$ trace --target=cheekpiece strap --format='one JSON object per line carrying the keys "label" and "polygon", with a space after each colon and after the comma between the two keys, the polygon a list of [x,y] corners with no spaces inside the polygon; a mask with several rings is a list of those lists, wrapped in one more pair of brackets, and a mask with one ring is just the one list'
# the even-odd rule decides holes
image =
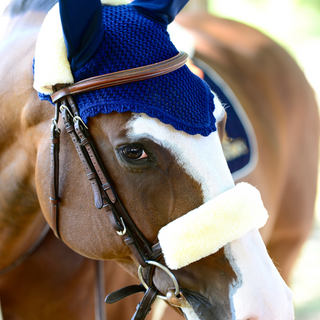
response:
{"label": "cheekpiece strap", "polygon": [[184,52],[179,52],[177,55],[169,59],[153,64],[112,73],[89,78],[58,90],[51,95],[51,99],[53,103],[66,96],[73,95],[114,86],[148,79],[160,76],[174,71],[186,64],[188,58],[188,54]]}

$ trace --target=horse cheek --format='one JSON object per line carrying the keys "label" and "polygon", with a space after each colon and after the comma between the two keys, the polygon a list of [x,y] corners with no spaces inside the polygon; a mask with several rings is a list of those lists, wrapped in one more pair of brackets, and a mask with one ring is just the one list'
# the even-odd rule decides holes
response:
{"label": "horse cheek", "polygon": [[39,203],[44,216],[48,222],[50,220],[50,210],[51,210],[49,201],[50,189],[49,191],[50,185],[50,164],[50,148],[50,143],[39,143],[39,146],[37,154],[36,168],[35,179],[36,183],[36,187]]}
{"label": "horse cheek", "polygon": [[138,213],[137,218],[137,224],[142,230],[149,241],[154,242],[160,229],[160,228],[168,223],[168,217],[170,217],[174,207],[174,195],[172,182],[166,173],[159,168],[154,168],[152,175],[151,172],[146,172],[143,179],[137,195],[140,200],[141,209],[143,213],[142,215]]}

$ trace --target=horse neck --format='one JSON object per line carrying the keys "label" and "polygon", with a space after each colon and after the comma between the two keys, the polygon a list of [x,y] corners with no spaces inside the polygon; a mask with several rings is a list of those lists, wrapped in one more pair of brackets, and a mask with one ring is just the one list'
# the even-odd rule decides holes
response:
{"label": "horse neck", "polygon": [[30,15],[25,19],[14,19],[10,27],[15,28],[15,32],[3,39],[0,51],[0,78],[2,84],[0,90],[0,184],[0,237],[0,270],[8,266],[32,246],[43,230],[45,223],[38,200],[35,181],[35,168],[37,160],[37,149],[44,133],[41,126],[45,120],[50,118],[39,104],[37,94],[32,88],[32,64],[34,43],[36,38],[36,30],[25,28],[23,33],[18,31],[24,28],[31,19]]}

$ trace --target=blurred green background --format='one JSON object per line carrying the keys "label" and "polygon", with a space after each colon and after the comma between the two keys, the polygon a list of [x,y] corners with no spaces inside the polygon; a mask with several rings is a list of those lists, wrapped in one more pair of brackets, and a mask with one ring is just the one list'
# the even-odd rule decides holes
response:
{"label": "blurred green background", "polygon": [[252,26],[262,31],[281,44],[295,57],[318,94],[320,90],[320,65],[319,61],[320,57],[320,0],[208,0],[209,11],[214,14],[243,22]]}
{"label": "blurred green background", "polygon": [[[209,8],[210,12],[216,15],[225,17],[243,22],[252,26],[267,34],[287,49],[296,60],[314,89],[317,95],[319,105],[320,99],[320,0],[208,0]],[[317,205],[314,228],[307,242],[304,246],[292,276],[292,288],[294,292],[295,302],[296,320],[320,320],[320,209]]]}

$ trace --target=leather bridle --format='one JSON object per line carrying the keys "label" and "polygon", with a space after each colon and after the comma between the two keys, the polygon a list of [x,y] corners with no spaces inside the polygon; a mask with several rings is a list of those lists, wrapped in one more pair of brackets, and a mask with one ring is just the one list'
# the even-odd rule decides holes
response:
{"label": "leather bridle", "polygon": [[122,237],[133,253],[138,262],[144,268],[144,275],[146,287],[141,285],[126,287],[108,296],[105,302],[112,303],[135,292],[146,292],[132,319],[138,320],[144,319],[150,310],[153,302],[159,292],[153,284],[152,279],[154,266],[148,262],[159,260],[162,256],[161,248],[159,243],[153,245],[147,240],[131,218],[114,189],[106,168],[103,163],[93,140],[86,125],[80,117],[78,108],[72,96],[78,94],[90,91],[152,78],[163,75],[178,69],[186,63],[188,56],[185,52],[181,52],[173,58],[154,64],[95,77],[83,80],[70,86],[58,85],[54,86],[51,98],[55,105],[55,116],[52,120],[51,131],[51,194],[50,198],[51,204],[51,226],[56,236],[61,239],[59,228],[59,211],[61,200],[59,196],[59,157],[60,131],[58,127],[59,113],[61,113],[65,128],[74,144],[92,187],[96,207],[106,212],[115,231]]}

